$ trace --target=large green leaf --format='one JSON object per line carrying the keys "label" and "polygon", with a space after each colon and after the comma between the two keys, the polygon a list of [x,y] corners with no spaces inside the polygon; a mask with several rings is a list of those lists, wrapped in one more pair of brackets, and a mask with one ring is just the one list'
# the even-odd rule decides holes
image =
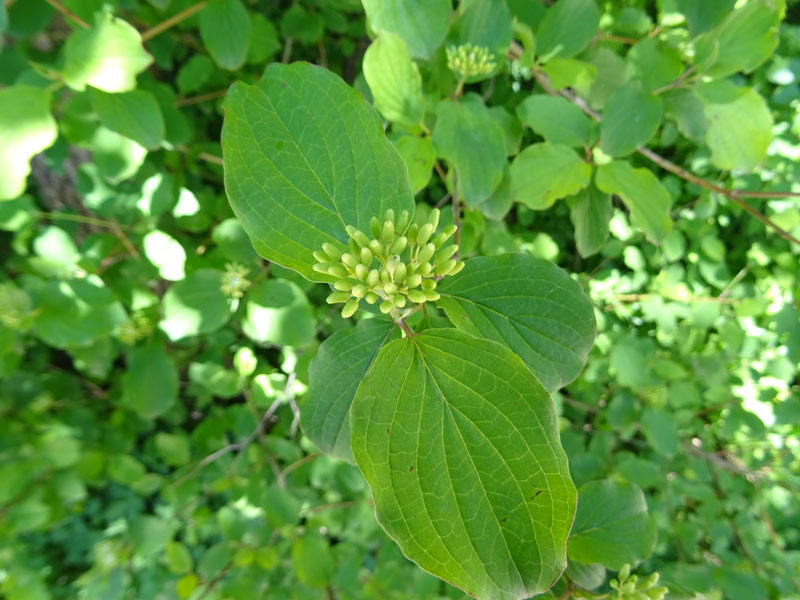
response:
{"label": "large green leaf", "polygon": [[663,105],[660,97],[644,92],[641,83],[637,78],[617,89],[606,101],[601,122],[601,147],[604,152],[612,156],[624,156],[634,152],[636,148],[646,143],[653,136],[660,125],[663,111]]}
{"label": "large green leaf", "polygon": [[590,181],[592,166],[582,160],[571,147],[545,142],[528,146],[512,162],[510,170],[513,199],[524,204],[533,209],[540,210],[550,207],[556,200],[575,194],[586,186]]}
{"label": "large green leaf", "polygon": [[136,75],[143,71],[153,62],[153,58],[143,48],[140,35],[134,27],[118,17],[113,17],[109,14],[99,13],[95,16],[95,25],[89,29],[77,29],[68,38],[64,47],[64,66],[61,73],[65,84],[76,90],[84,90],[87,84],[91,86],[110,93],[127,92],[136,88]]}
{"label": "large green leaf", "polygon": [[179,379],[177,370],[172,360],[160,344],[150,344],[132,349],[127,358],[127,367],[122,380],[122,403],[127,407],[143,417],[150,419],[158,416],[164,413],[172,407],[177,398]]}
{"label": "large green leaf", "polygon": [[678,51],[655,38],[646,38],[633,46],[626,57],[641,80],[644,91],[651,92],[676,80],[683,73],[684,66]]}
{"label": "large green leaf", "polygon": [[709,124],[705,137],[706,143],[711,150],[711,162],[720,169],[750,171],[757,167],[766,157],[768,147],[772,139],[773,118],[769,107],[763,97],[753,89],[738,87],[729,80],[700,85],[697,91],[705,106],[705,116]]}
{"label": "large green leaf", "polygon": [[405,43],[402,38],[390,32],[384,31],[371,44],[364,55],[363,64],[363,73],[372,93],[376,108],[387,120],[411,127],[418,126],[424,115],[425,105],[422,93],[422,84],[419,72],[409,55]]}
{"label": "large green leaf", "polygon": [[165,125],[161,110],[155,98],[150,92],[139,90],[117,94],[110,94],[91,88],[90,93],[92,107],[105,127],[133,140],[142,146],[151,150],[159,148],[165,134]]}
{"label": "large green leaf", "polygon": [[250,18],[243,4],[238,0],[208,0],[199,16],[200,34],[204,44],[215,61],[222,67],[229,70],[235,70],[241,67],[245,60],[250,46],[250,40],[252,29]]}
{"label": "large green leaf", "polygon": [[403,135],[398,138],[392,138],[392,142],[406,164],[413,193],[417,193],[426,187],[430,179],[435,159],[435,151],[430,137],[419,137],[412,135]]}
{"label": "large green leaf", "polygon": [[297,63],[290,65],[272,64],[256,85],[234,83],[225,102],[226,113],[222,134],[226,191],[234,211],[246,230],[256,250],[267,259],[296,270],[309,280],[328,280],[311,268],[316,263],[311,252],[319,249],[323,242],[346,242],[345,225],[352,225],[368,232],[370,217],[383,215],[388,208],[413,212],[413,198],[404,161],[386,139],[378,115],[359,93],[329,71],[306,63]]}
{"label": "large green leaf", "polygon": [[596,329],[593,307],[579,285],[554,263],[522,254],[508,254],[492,257],[479,257],[468,260],[463,271],[440,282],[437,288],[441,295],[439,302],[456,327],[474,335],[503,343],[516,353],[549,391],[554,391],[572,381],[581,370],[594,340]]}
{"label": "large green leaf", "polygon": [[467,94],[457,102],[444,99],[437,107],[437,119],[433,134],[433,143],[438,155],[448,161],[456,169],[458,191],[468,207],[473,208],[488,198],[501,181],[506,163],[505,138],[502,127],[494,120],[480,97],[475,94]]}
{"label": "large green leaf", "polygon": [[231,308],[229,298],[220,290],[222,283],[221,272],[214,269],[202,269],[191,273],[184,279],[171,286],[164,296],[162,301],[163,317],[160,327],[172,341],[195,335],[213,331],[226,323],[230,316]]}
{"label": "large green leaf", "polygon": [[560,444],[555,407],[549,395],[516,355],[502,345],[452,329],[434,329],[385,345],[359,387],[351,411],[351,440],[354,456],[372,490],[379,522],[409,558],[426,570],[482,600],[518,600],[542,592],[557,580],[566,565],[565,542],[572,521],[576,494],[569,475],[566,456]]}
{"label": "large green leaf", "polygon": [[730,12],[724,20],[714,29],[698,37],[695,43],[695,62],[701,72],[714,78],[722,78],[740,71],[750,72],[767,59],[775,49],[778,43],[779,12],[776,6],[766,0],[751,0],[736,10]]}
{"label": "large green leaf", "polygon": [[590,482],[580,487],[577,513],[568,544],[569,558],[584,563],[599,563],[610,569],[618,570],[626,563],[633,564],[648,557],[652,551],[656,537],[656,528],[647,511],[647,504],[642,490],[633,484],[608,480]]}
{"label": "large green leaf", "polygon": [[317,354],[311,362],[309,368],[309,387],[301,406],[301,424],[306,435],[320,450],[340,459],[354,461],[350,445],[350,408],[358,385],[381,348],[387,342],[400,337],[400,331],[389,319],[365,319],[353,328],[337,331],[321,344]]}
{"label": "large green leaf", "polygon": [[433,53],[443,42],[448,30],[452,5],[451,0],[361,0],[368,18],[370,27],[377,32],[384,30],[397,34],[404,39],[413,58],[429,59]]}
{"label": "large green leaf", "polygon": [[505,0],[466,0],[459,5],[458,18],[454,24],[455,40],[459,44],[472,44],[473,46],[484,47],[492,54],[494,60],[499,64],[509,48],[512,36],[512,17]]}
{"label": "large green leaf", "polygon": [[614,213],[610,197],[596,189],[595,185],[591,185],[566,201],[570,208],[570,219],[575,230],[575,241],[579,254],[583,257],[588,257],[598,252],[605,242],[609,233],[609,222]]}
{"label": "large green leaf", "polygon": [[244,298],[245,312],[242,322],[243,333],[251,339],[262,344],[286,345],[296,347],[307,345],[315,336],[315,323],[311,306],[305,294],[295,283],[284,279],[271,279],[262,282],[253,287]]}
{"label": "large green leaf", "polygon": [[591,129],[591,123],[585,113],[578,107],[564,98],[560,97],[552,97],[544,94],[530,96],[517,106],[516,112],[521,122],[551,143],[582,147],[588,143]]}
{"label": "large green leaf", "polygon": [[652,172],[645,168],[633,168],[627,161],[614,161],[598,168],[595,182],[598,189],[606,193],[618,195],[629,209],[632,224],[642,230],[653,243],[659,243],[672,228],[672,221],[669,212],[671,201],[669,193]]}
{"label": "large green leaf", "polygon": [[6,200],[15,198],[24,192],[27,176],[30,172],[30,161],[32,157],[52,145],[56,140],[58,133],[56,123],[50,111],[51,93],[45,89],[24,85],[16,85],[0,90],[0,200]]}
{"label": "large green leaf", "polygon": [[594,0],[559,0],[549,8],[537,31],[536,37],[537,53],[541,60],[545,62],[553,58],[569,58],[579,53],[590,43],[598,29],[600,15]]}

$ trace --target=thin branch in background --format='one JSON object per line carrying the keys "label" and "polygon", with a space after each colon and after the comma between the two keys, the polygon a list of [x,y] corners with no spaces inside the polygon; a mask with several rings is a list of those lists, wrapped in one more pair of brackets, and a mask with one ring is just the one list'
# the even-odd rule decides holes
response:
{"label": "thin branch in background", "polygon": [[298,468],[312,461],[322,454],[319,452],[314,452],[307,455],[284,468],[281,472],[281,475],[285,478],[289,473]]}
{"label": "thin branch in background", "polygon": [[328,62],[326,50],[324,45],[320,39],[317,44],[320,57],[320,66],[327,69],[328,67]]}
{"label": "thin branch in background", "polygon": [[[462,209],[458,191],[458,180],[457,175],[454,178],[452,206],[453,221],[457,228],[454,235],[454,243],[460,248],[461,242],[461,213]],[[454,258],[458,259],[460,253],[460,249],[456,254]]]}
{"label": "thin branch in background", "polygon": [[446,186],[446,174],[438,160],[435,159],[433,164],[435,170],[442,181]]}
{"label": "thin branch in background", "polygon": [[285,41],[281,62],[284,64],[288,63],[290,59],[293,45],[294,37],[287,37]]}
{"label": "thin branch in background", "polygon": [[201,1],[163,21],[157,25],[143,32],[141,35],[142,42],[145,42],[176,25],[182,21],[190,17],[201,10],[205,5],[207,0],[201,0]]}
{"label": "thin branch in background", "polygon": [[234,561],[230,560],[223,568],[208,584],[202,592],[197,598],[197,600],[201,600],[207,596],[216,586],[224,577],[231,569],[234,565]]}
{"label": "thin branch in background", "polygon": [[218,90],[211,92],[191,97],[179,99],[172,105],[178,108],[204,102],[222,97],[228,92],[228,88]]}
{"label": "thin branch in background", "polygon": [[[61,4],[56,0],[44,0],[59,12],[66,17],[73,21],[81,27],[87,29],[91,28],[89,24],[78,16],[73,12]],[[6,3],[6,6],[10,6],[11,3]]]}
{"label": "thin branch in background", "polygon": [[69,221],[111,229],[113,233],[120,241],[130,255],[138,260],[141,260],[141,256],[122,229],[119,223],[114,219],[105,220],[83,215],[66,213],[36,211],[31,214],[41,219]]}

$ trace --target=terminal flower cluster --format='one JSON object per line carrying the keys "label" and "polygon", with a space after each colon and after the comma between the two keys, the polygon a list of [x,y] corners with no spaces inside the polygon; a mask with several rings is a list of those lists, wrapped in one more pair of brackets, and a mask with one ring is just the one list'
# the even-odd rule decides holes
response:
{"label": "terminal flower cluster", "polygon": [[440,213],[438,209],[432,210],[427,222],[421,225],[414,223],[409,226],[409,212],[404,210],[396,217],[394,210],[388,209],[382,223],[374,216],[370,222],[371,238],[351,225],[346,228],[349,237],[347,250],[343,251],[334,244],[324,243],[321,251],[315,251],[314,256],[319,262],[313,266],[315,271],[335,277],[334,292],[326,299],[329,304],[343,303],[342,316],[347,318],[356,312],[362,299],[369,304],[379,303],[381,313],[397,315],[397,309],[402,309],[408,304],[420,304],[438,299],[437,282],[442,277],[459,272],[465,264],[457,259],[458,245],[445,243],[456,233],[456,225],[451,225],[437,233]]}
{"label": "terminal flower cluster", "polygon": [[449,69],[464,79],[469,79],[476,76],[487,75],[493,71],[497,65],[494,59],[494,55],[485,47],[478,46],[468,43],[457,46],[450,46],[446,48],[447,64]]}

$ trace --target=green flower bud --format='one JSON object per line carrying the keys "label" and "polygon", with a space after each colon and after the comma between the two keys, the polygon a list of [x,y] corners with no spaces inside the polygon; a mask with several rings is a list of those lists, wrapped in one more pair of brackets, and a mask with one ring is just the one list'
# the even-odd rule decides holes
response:
{"label": "green flower bud", "polygon": [[393,302],[389,300],[384,300],[386,301],[381,302],[380,306],[379,306],[381,313],[386,314],[387,314],[393,310],[394,306]]}
{"label": "green flower bud", "polygon": [[660,573],[656,572],[651,574],[641,582],[639,584],[637,587],[640,589],[647,589],[651,588],[657,584],[659,580],[659,574]]}
{"label": "green flower bud", "polygon": [[369,245],[370,240],[364,233],[349,224],[347,227],[346,225],[346,230],[349,236],[357,243],[359,247],[365,247]]}
{"label": "green flower bud", "polygon": [[372,254],[377,258],[383,256],[384,252],[384,247],[379,240],[371,240],[368,247]]}
{"label": "green flower bud", "polygon": [[437,266],[445,261],[449,259],[455,254],[456,254],[459,248],[458,245],[453,244],[444,248],[438,252],[434,261],[433,262],[434,266]]}
{"label": "green flower bud", "polygon": [[328,273],[333,276],[339,279],[345,279],[348,277],[348,273],[344,266],[340,264],[332,264],[328,269]]}
{"label": "green flower bud", "polygon": [[418,304],[426,302],[426,297],[423,291],[417,290],[411,290],[406,293],[409,300],[414,303]]}
{"label": "green flower bud", "polygon": [[458,261],[452,260],[448,260],[443,263],[437,267],[435,271],[436,275],[445,276],[449,274],[453,269]]}
{"label": "green flower bud", "polygon": [[421,284],[422,280],[422,276],[418,274],[413,274],[411,275],[407,275],[406,280],[406,284],[409,289],[412,289],[417,287]]}
{"label": "green flower bud", "polygon": [[386,293],[388,294],[392,294],[396,293],[398,289],[396,284],[392,282],[391,282],[384,284],[383,288]]}
{"label": "green flower bud", "polygon": [[434,245],[437,250],[442,247],[445,242],[447,241],[448,237],[445,232],[441,232],[434,236],[431,241]]}
{"label": "green flower bud", "polygon": [[446,236],[446,239],[448,239],[454,235],[458,229],[458,228],[455,224],[451,224],[443,230],[443,234],[444,232]]}
{"label": "green flower bud", "polygon": [[355,256],[348,253],[342,254],[341,261],[342,263],[352,270],[359,263],[359,259]]}
{"label": "green flower bud", "polygon": [[368,293],[364,296],[368,304],[373,305],[381,298],[375,293],[373,292],[366,292]]}
{"label": "green flower bud", "polygon": [[350,238],[348,241],[348,251],[352,254],[357,255],[360,251],[360,247],[356,242],[354,239]]}
{"label": "green flower bud", "polygon": [[369,288],[374,288],[380,281],[379,272],[374,269],[369,272],[366,279],[366,283]]}
{"label": "green flower bud", "polygon": [[367,291],[366,287],[362,284],[356,284],[351,291],[352,296],[359,299],[364,297],[366,295]]}
{"label": "green flower bud", "polygon": [[425,279],[424,281],[423,279],[421,286],[423,291],[431,291],[435,289],[437,285],[436,281],[432,279]]}
{"label": "green flower bud", "polygon": [[370,230],[372,234],[373,238],[377,239],[380,238],[382,229],[381,224],[377,217],[372,217],[370,220]]}
{"label": "green flower bud", "polygon": [[336,290],[346,292],[350,291],[353,287],[353,283],[349,280],[345,279],[341,279],[334,282],[333,286]]}
{"label": "green flower bud", "polygon": [[322,244],[322,249],[324,253],[328,256],[330,261],[337,261],[341,259],[342,253],[335,245],[327,242]]}
{"label": "green flower bud", "polygon": [[421,264],[417,267],[417,273],[423,276],[424,276],[428,275],[432,270],[433,268],[431,264],[432,263],[426,262]]}
{"label": "green flower bud", "polygon": [[417,259],[419,263],[426,263],[430,261],[433,256],[435,251],[435,247],[432,243],[428,243],[421,249],[418,255]]}
{"label": "green flower bud", "polygon": [[394,224],[388,220],[384,222],[382,230],[382,235],[381,239],[387,245],[392,243],[395,239],[395,235]]}
{"label": "green flower bud", "polygon": [[357,278],[361,281],[365,281],[369,273],[369,269],[362,264],[357,264],[355,270],[355,274]]}
{"label": "green flower bud", "polygon": [[315,259],[319,263],[331,262],[329,261],[331,260],[328,256],[328,255],[321,251],[313,251],[312,253]]}
{"label": "green flower bud", "polygon": [[433,228],[430,223],[427,223],[421,227],[417,236],[416,243],[419,245],[424,245],[428,242],[433,232]]}
{"label": "green flower bud", "polygon": [[395,217],[395,213],[393,209],[390,208],[385,212],[384,219],[385,222],[389,222],[394,226]]}
{"label": "green flower bud", "polygon": [[646,593],[647,597],[651,600],[661,600],[665,597],[669,590],[664,586],[649,589]]}
{"label": "green flower bud", "polygon": [[381,268],[379,272],[380,281],[383,285],[387,284],[391,282],[391,277],[390,273],[385,269],[387,268]]}
{"label": "green flower bud", "polygon": [[401,258],[397,255],[393,255],[389,257],[386,263],[386,267],[385,267],[388,272],[393,278],[394,272],[398,265],[401,264]]}
{"label": "green flower bud", "polygon": [[371,265],[374,257],[372,252],[370,248],[360,248],[360,261],[363,266],[368,267]]}
{"label": "green flower bud", "polygon": [[329,273],[329,269],[334,265],[329,262],[321,262],[313,265],[312,268],[313,270],[320,273],[327,274]]}
{"label": "green flower bud", "polygon": [[346,303],[341,312],[342,318],[348,318],[352,316],[356,312],[358,308],[359,302],[357,299],[351,299]]}
{"label": "green flower bud", "polygon": [[407,210],[403,210],[400,214],[397,221],[396,226],[396,231],[401,234],[405,232],[408,226],[409,218],[409,213]]}
{"label": "green flower bud", "polygon": [[405,249],[407,247],[408,241],[406,236],[400,236],[392,243],[389,249],[389,254],[401,254]]}
{"label": "green flower bud", "polygon": [[393,278],[395,282],[400,283],[406,280],[407,270],[406,264],[401,262],[396,268],[394,274]]}
{"label": "green flower bud", "polygon": [[624,582],[629,578],[630,574],[630,565],[626,563],[618,572],[618,578],[619,582]]}
{"label": "green flower bud", "polygon": [[637,590],[635,590],[635,583],[631,581],[626,581],[620,588],[620,592],[623,594],[630,594]]}
{"label": "green flower bud", "polygon": [[439,221],[440,215],[440,211],[437,207],[431,210],[428,219],[428,224],[432,225],[431,226],[433,232],[437,230]]}
{"label": "green flower bud", "polygon": [[342,303],[347,302],[351,295],[347,292],[334,292],[329,295],[326,299],[327,304],[331,304]]}
{"label": "green flower bud", "polygon": [[402,294],[398,294],[393,298],[395,306],[399,308],[403,308],[406,304],[407,300],[405,296]]}
{"label": "green flower bud", "polygon": [[406,236],[408,240],[409,245],[415,245],[417,240],[417,236],[419,231],[419,226],[414,222],[409,228],[407,232],[406,231]]}
{"label": "green flower bud", "polygon": [[458,261],[449,274],[450,275],[454,275],[458,273],[463,269],[465,265],[464,261]]}
{"label": "green flower bud", "polygon": [[427,301],[435,301],[439,299],[441,295],[437,292],[433,290],[425,290],[427,291],[422,291],[425,296]]}

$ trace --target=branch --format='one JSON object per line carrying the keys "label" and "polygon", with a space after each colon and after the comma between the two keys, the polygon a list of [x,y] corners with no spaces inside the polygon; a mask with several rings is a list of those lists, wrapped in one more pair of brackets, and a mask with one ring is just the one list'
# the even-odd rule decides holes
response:
{"label": "branch", "polygon": [[142,43],[152,38],[167,30],[198,12],[205,6],[207,0],[201,0],[195,4],[165,20],[157,25],[145,31],[141,35]]}
{"label": "branch", "polygon": [[[83,28],[87,29],[91,28],[89,24],[78,16],[73,12],[59,3],[55,0],[44,0],[53,7],[59,12],[73,21]],[[10,2],[5,5],[10,7]]]}
{"label": "branch", "polygon": [[[800,239],[795,237],[772,221],[766,216],[745,202],[742,198],[760,198],[764,199],[777,198],[800,197],[800,193],[788,191],[784,192],[763,192],[731,189],[723,187],[697,176],[646,147],[638,147],[637,152],[671,173],[702,188],[721,194],[737,205],[746,212],[774,231],[780,237],[800,247]],[[549,95],[557,95],[565,98],[583,110],[583,112],[599,123],[602,119],[601,115],[589,107],[584,100],[565,90],[555,90],[546,74],[532,68],[532,75]]]}

